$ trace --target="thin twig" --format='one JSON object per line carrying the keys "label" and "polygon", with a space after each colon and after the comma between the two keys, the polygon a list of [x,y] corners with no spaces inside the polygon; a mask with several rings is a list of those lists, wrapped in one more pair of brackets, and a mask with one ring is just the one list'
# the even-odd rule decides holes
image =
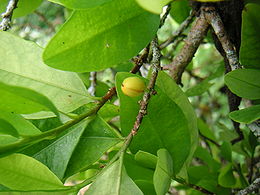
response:
{"label": "thin twig", "polygon": [[182,35],[183,31],[187,28],[192,21],[194,17],[194,12],[190,12],[192,13],[180,24],[179,28],[175,31],[174,32],[167,40],[160,44],[160,49],[164,49],[166,47],[170,44],[174,42],[178,37]]}
{"label": "thin twig", "polygon": [[158,73],[161,69],[160,62],[161,54],[159,49],[157,37],[151,43],[152,50],[153,56],[151,67],[152,69],[151,78],[147,87],[147,89],[143,96],[143,98],[140,102],[140,109],[136,118],[136,120],[134,124],[134,126],[131,132],[134,136],[138,131],[140,126],[143,118],[147,113],[147,106],[150,98],[154,93],[154,88]]}
{"label": "thin twig", "polygon": [[176,84],[181,84],[181,78],[183,73],[185,69],[191,61],[200,44],[202,41],[208,30],[209,25],[206,20],[202,11],[201,12],[200,16],[196,18],[195,22],[190,31],[186,40],[185,39],[185,44],[179,53],[173,60],[171,64],[169,65],[170,69],[170,74],[173,79],[178,83]]}
{"label": "thin twig", "polygon": [[125,139],[125,141],[122,147],[109,163],[110,164],[119,158],[123,152],[127,151],[126,150],[129,146],[133,138],[137,133],[141,124],[143,117],[146,115],[147,111],[147,106],[150,98],[154,93],[154,88],[158,73],[159,70],[161,70],[160,63],[160,59],[161,55],[158,44],[158,41],[157,36],[151,43],[152,50],[153,54],[152,64],[151,69],[152,67],[152,74],[151,78],[147,87],[147,89],[143,96],[143,98],[140,102],[140,108],[136,118],[136,120],[131,131]]}
{"label": "thin twig", "polygon": [[160,28],[164,25],[164,24],[167,18],[169,13],[170,13],[171,8],[171,4],[168,4],[165,12],[160,21],[159,29]]}
{"label": "thin twig", "polygon": [[238,195],[246,195],[251,193],[257,190],[259,190],[260,186],[260,178],[257,178],[254,182],[244,189],[239,191],[237,194]]}
{"label": "thin twig", "polygon": [[90,85],[88,89],[88,92],[91,94],[89,95],[95,96],[97,81],[97,72],[90,72],[90,76],[89,81],[90,79]]}
{"label": "thin twig", "polygon": [[215,141],[207,137],[200,133],[198,134],[204,139],[206,140],[204,141],[208,141],[212,143],[218,147],[220,147],[220,144],[219,144]]}
{"label": "thin twig", "polygon": [[56,29],[55,31],[55,26],[50,22],[48,20],[43,13],[40,12],[36,10],[33,12],[38,16],[39,16],[42,21],[46,24],[48,25],[46,26],[50,26],[48,27],[52,30],[51,31],[55,33]]}
{"label": "thin twig", "polygon": [[19,0],[10,0],[7,6],[6,11],[2,14],[2,18],[3,18],[0,24],[0,29],[4,31],[7,31],[12,26],[10,26],[13,13],[14,9],[18,7],[17,6]]}

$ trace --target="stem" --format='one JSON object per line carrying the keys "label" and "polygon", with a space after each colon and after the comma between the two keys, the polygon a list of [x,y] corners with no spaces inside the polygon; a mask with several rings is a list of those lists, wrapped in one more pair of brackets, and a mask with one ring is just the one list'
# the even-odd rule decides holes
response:
{"label": "stem", "polygon": [[174,58],[172,62],[169,66],[170,70],[170,74],[173,79],[178,83],[176,84],[181,84],[181,78],[183,73],[185,69],[191,61],[200,44],[202,41],[208,30],[209,25],[205,18],[202,9],[201,12],[200,16],[196,18],[195,22],[190,31],[185,42],[185,44],[178,55]]}

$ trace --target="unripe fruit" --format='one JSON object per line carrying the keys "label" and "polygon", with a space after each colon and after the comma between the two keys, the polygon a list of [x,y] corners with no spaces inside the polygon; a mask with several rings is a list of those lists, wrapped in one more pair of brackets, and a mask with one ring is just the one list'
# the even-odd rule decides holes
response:
{"label": "unripe fruit", "polygon": [[129,77],[125,79],[122,84],[121,87],[122,92],[126,95],[131,97],[135,97],[140,95],[144,92],[145,86],[145,84],[143,80],[137,77]]}

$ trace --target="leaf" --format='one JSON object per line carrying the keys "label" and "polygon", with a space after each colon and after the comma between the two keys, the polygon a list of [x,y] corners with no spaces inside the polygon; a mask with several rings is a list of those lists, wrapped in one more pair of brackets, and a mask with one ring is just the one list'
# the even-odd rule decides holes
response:
{"label": "leaf", "polygon": [[173,0],[152,0],[154,1],[146,0],[136,0],[136,1],[140,6],[148,11],[149,11],[156,14],[161,14],[162,11],[164,6],[168,4],[168,3],[172,1]]}
{"label": "leaf", "polygon": [[157,153],[158,157],[158,159],[156,167],[154,174],[154,178],[153,178],[155,189],[157,195],[165,195],[169,189],[171,182],[171,178],[173,175],[173,171],[172,167],[173,167],[171,155],[169,153],[166,149],[159,149]]}
{"label": "leaf", "polygon": [[[19,0],[17,6],[17,7],[13,13],[12,18],[16,18],[19,17],[24,16],[34,11],[42,2],[42,0],[32,0],[34,1],[28,0]],[[7,0],[0,0],[0,13],[2,13],[6,11],[6,7],[7,7],[9,1]]]}
{"label": "leaf", "polygon": [[[188,128],[190,136],[191,144],[189,156],[186,161],[186,166],[188,166],[192,159],[193,154],[196,149],[198,141],[198,140],[197,117],[194,109],[189,100],[182,90],[168,74],[162,71],[160,71],[156,83],[165,94],[180,107],[183,112],[183,113],[188,121]],[[183,174],[182,177],[184,177]]]}
{"label": "leaf", "polygon": [[[38,129],[32,124],[19,115],[18,114],[10,113],[0,110],[0,119],[7,121],[9,124],[13,126],[20,136],[21,135],[33,135],[41,133],[42,132]],[[8,144],[17,140],[16,138],[6,135],[0,135],[0,149],[2,145],[4,145]]]}
{"label": "leaf", "polygon": [[237,122],[242,123],[249,124],[259,119],[260,119],[260,105],[256,105],[240,110],[231,112],[230,114],[229,112],[229,117],[233,120]]}
{"label": "leaf", "polygon": [[7,121],[0,118],[0,137],[2,133],[3,134],[10,135],[14,137],[19,137],[19,135],[17,131],[13,126],[12,124],[11,124]]}
{"label": "leaf", "polygon": [[242,65],[247,68],[253,68],[260,69],[260,58],[259,54],[260,50],[260,39],[259,35],[260,27],[260,14],[259,16],[260,9],[260,5],[249,3],[251,4],[247,4],[243,12],[242,19],[242,33],[241,37],[242,41],[241,40],[240,58]]}
{"label": "leaf", "polygon": [[259,80],[260,76],[260,70],[252,69],[239,69],[226,74],[225,79],[225,83],[232,92],[241,97],[253,100],[258,99],[260,99],[260,84]]}
{"label": "leaf", "polygon": [[121,158],[115,162],[106,169],[99,175],[94,183],[90,186],[89,190],[87,190],[85,194],[88,195],[134,195],[132,194],[138,195],[142,195],[143,193],[127,174],[125,169],[123,165],[122,158]]}
{"label": "leaf", "polygon": [[101,5],[109,2],[113,0],[86,0],[88,1],[84,0],[49,0],[49,1],[60,4],[71,9],[85,9],[93,7],[99,6]]}
{"label": "leaf", "polygon": [[201,159],[204,163],[208,165],[209,169],[214,172],[217,172],[220,168],[220,163],[219,163],[215,160],[214,160],[212,156],[206,149],[199,146],[196,150],[193,157],[196,158],[197,158]]}
{"label": "leaf", "polygon": [[195,185],[200,186],[212,192],[217,192],[217,181],[218,173],[216,172],[210,172],[207,166],[190,166],[188,170],[189,180],[190,183]]}
{"label": "leaf", "polygon": [[91,101],[86,89],[79,77],[74,73],[61,71],[50,68],[43,63],[41,59],[42,49],[32,42],[24,40],[7,32],[0,32],[0,81],[9,85],[13,85],[28,88],[44,95],[57,107],[57,109],[66,113],[76,109],[80,106]]}
{"label": "leaf", "polygon": [[0,109],[3,110],[13,113],[21,114],[25,114],[37,112],[42,111],[51,111],[57,115],[58,116],[60,115],[59,114],[53,103],[44,96],[32,90],[25,88],[8,85],[4,84],[5,83],[0,82],[0,95],[1,93],[0,100]]}
{"label": "leaf", "polygon": [[45,165],[54,173],[61,179],[63,178],[68,165],[70,159],[79,141],[81,136],[84,131],[86,126],[89,121],[84,121],[84,122],[69,129],[71,130],[64,135],[53,141],[49,144],[47,145],[39,151],[35,153],[34,153],[32,157],[41,162]]}
{"label": "leaf", "polygon": [[106,68],[111,67],[119,63],[130,59],[143,49],[155,35],[159,24],[159,17],[144,11],[132,0],[122,0],[119,2],[114,0],[101,6],[89,9],[85,11],[75,11],[69,19],[52,39],[44,50],[43,57],[45,63],[50,66],[59,69],[81,72],[102,70]]}
{"label": "leaf", "polygon": [[206,80],[203,81],[193,87],[190,88],[184,93],[189,97],[202,95],[204,92],[208,91],[208,90],[213,84],[214,83],[210,83]]}
{"label": "leaf", "polygon": [[62,189],[66,188],[58,178],[45,166],[36,160],[32,158],[22,154],[14,154],[0,159],[0,183],[13,190],[27,191],[32,190],[54,190]]}
{"label": "leaf", "polygon": [[218,182],[221,186],[229,188],[235,185],[236,181],[234,176],[233,173],[232,168],[232,164],[230,163],[228,164],[224,167],[222,168],[218,177]]}
{"label": "leaf", "polygon": [[221,156],[226,160],[230,162],[232,162],[232,150],[230,142],[226,142],[224,141],[221,146],[220,148]]}
{"label": "leaf", "polygon": [[214,134],[210,128],[208,126],[202,119],[198,118],[198,124],[199,132],[204,136],[213,140],[213,141],[217,141],[217,140]]}
{"label": "leaf", "polygon": [[94,163],[110,148],[121,141],[121,140],[115,132],[101,117],[98,116],[89,123],[81,137],[80,140],[71,157],[65,174],[65,178],[72,175],[87,168],[89,166]]}
{"label": "leaf", "polygon": [[[148,105],[147,112],[148,114],[144,117],[138,133],[135,137],[131,143],[130,148],[134,154],[140,150],[154,154],[156,154],[157,150],[161,148],[166,148],[172,156],[173,160],[174,173],[177,174],[180,170],[190,153],[191,141],[190,132],[187,120],[184,114],[178,105],[171,99],[160,89],[156,87],[157,94],[151,97]],[[138,100],[142,97],[131,98],[127,96],[122,93],[121,88],[121,84],[126,77],[133,76],[129,73],[118,73],[116,76],[116,82],[117,92],[120,99],[120,119],[122,131],[122,135],[127,135],[132,128],[138,112],[139,108]],[[164,106],[157,106],[162,105]]]}
{"label": "leaf", "polygon": [[135,155],[135,160],[140,164],[145,167],[149,168],[154,169],[156,168],[157,160],[157,156],[154,155],[150,153],[142,151],[138,151]]}
{"label": "leaf", "polygon": [[181,23],[190,15],[190,11],[191,9],[187,0],[178,0],[180,1],[175,1],[172,3],[172,7],[170,13],[173,18],[176,22]]}

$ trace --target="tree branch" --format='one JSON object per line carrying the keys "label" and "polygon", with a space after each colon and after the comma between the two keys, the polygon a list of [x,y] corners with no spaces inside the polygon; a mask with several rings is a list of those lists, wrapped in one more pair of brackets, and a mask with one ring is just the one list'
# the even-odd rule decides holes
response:
{"label": "tree branch", "polygon": [[6,11],[2,14],[2,18],[3,18],[0,24],[0,29],[4,31],[7,31],[11,27],[10,25],[14,9],[18,7],[17,6],[19,0],[10,0],[7,6]]}
{"label": "tree branch", "polygon": [[237,54],[234,46],[229,39],[227,32],[226,33],[225,28],[221,18],[217,12],[214,7],[206,7],[208,8],[203,8],[205,11],[205,17],[208,22],[212,27],[217,37],[220,42],[225,53],[230,66],[231,66],[231,70],[240,69],[241,67],[240,62],[239,64],[238,56]]}
{"label": "tree branch", "polygon": [[239,191],[237,194],[238,195],[246,195],[251,193],[257,190],[259,190],[260,186],[260,178],[257,178],[254,182],[244,189]]}
{"label": "tree branch", "polygon": [[181,84],[181,78],[184,71],[192,59],[199,46],[202,41],[208,30],[209,25],[206,20],[202,11],[201,10],[200,16],[196,18],[195,22],[190,31],[187,37],[187,39],[185,39],[185,44],[177,56],[176,55],[172,62],[169,66],[170,70],[170,74],[173,79],[178,83],[176,84]]}

